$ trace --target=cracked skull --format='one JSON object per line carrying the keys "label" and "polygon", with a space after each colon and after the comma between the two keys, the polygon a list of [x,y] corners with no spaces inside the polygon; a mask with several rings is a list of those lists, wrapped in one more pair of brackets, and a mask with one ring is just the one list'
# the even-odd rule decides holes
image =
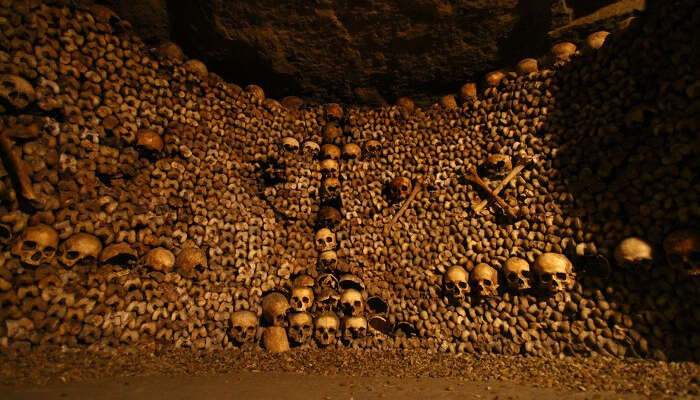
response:
{"label": "cracked skull", "polygon": [[293,313],[289,315],[289,320],[288,335],[290,340],[295,344],[302,344],[307,342],[313,334],[314,329],[312,316],[306,312],[299,312],[297,313]]}
{"label": "cracked skull", "polygon": [[567,257],[562,254],[554,253],[543,253],[536,258],[534,268],[540,285],[544,288],[552,292],[563,291],[571,289],[574,284],[575,276],[573,270],[573,265]]}
{"label": "cracked skull", "polygon": [[478,294],[484,297],[489,297],[496,296],[499,287],[498,280],[498,275],[496,270],[487,264],[481,263],[475,266],[470,275],[472,289]]}
{"label": "cracked skull", "polygon": [[230,319],[231,325],[231,337],[236,344],[242,344],[252,342],[255,340],[258,327],[258,317],[252,311],[237,311],[232,314]]}
{"label": "cracked skull", "polygon": [[100,240],[93,235],[85,233],[79,233],[72,236],[64,242],[62,244],[59,250],[59,260],[67,267],[71,267],[78,263],[83,264],[93,263],[98,260],[102,251],[102,244]]}
{"label": "cracked skull", "polygon": [[445,273],[443,277],[443,284],[445,292],[452,300],[465,300],[466,294],[470,292],[469,281],[469,275],[467,271],[460,266],[451,266]]}
{"label": "cracked skull", "polygon": [[530,265],[526,260],[518,257],[511,257],[505,262],[503,270],[507,283],[512,289],[519,290],[524,290],[531,287]]}
{"label": "cracked skull", "polygon": [[668,264],[672,267],[689,275],[700,275],[700,231],[693,229],[684,229],[673,232],[666,237],[663,244]]}
{"label": "cracked skull", "polygon": [[315,247],[318,252],[323,252],[335,250],[337,246],[336,236],[334,232],[327,228],[323,228],[316,232],[315,237]]}
{"label": "cracked skull", "polygon": [[291,309],[296,312],[305,312],[309,310],[313,304],[314,300],[314,294],[312,288],[306,287],[295,287],[292,291],[290,302]]}
{"label": "cracked skull", "polygon": [[338,317],[333,313],[324,313],[318,316],[315,321],[315,328],[314,335],[316,340],[320,346],[328,346],[336,343],[340,323]]}
{"label": "cracked skull", "polygon": [[342,294],[340,300],[341,307],[345,316],[358,316],[362,314],[364,310],[364,301],[361,293],[354,289],[346,289]]}
{"label": "cracked skull", "polygon": [[270,326],[276,326],[285,327],[287,322],[287,314],[290,308],[287,298],[281,293],[277,292],[273,292],[266,295],[262,300],[263,318]]}
{"label": "cracked skull", "polygon": [[12,254],[17,257],[25,264],[33,266],[38,266],[44,263],[48,263],[52,261],[56,252],[59,239],[57,232],[51,226],[40,224],[38,225],[25,228],[20,237],[15,243],[12,249]]}

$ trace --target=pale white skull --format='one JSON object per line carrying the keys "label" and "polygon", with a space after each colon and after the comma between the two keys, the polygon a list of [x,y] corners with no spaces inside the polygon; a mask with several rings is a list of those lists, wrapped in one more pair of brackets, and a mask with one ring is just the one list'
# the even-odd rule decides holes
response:
{"label": "pale white skull", "polygon": [[337,161],[332,159],[326,159],[320,162],[320,168],[321,172],[324,177],[338,177],[339,171],[339,165]]}
{"label": "pale white skull", "polygon": [[653,250],[650,244],[640,238],[634,237],[630,237],[621,241],[616,247],[614,251],[614,257],[619,267],[641,267],[646,268],[650,267],[653,261]]}
{"label": "pale white skull", "polygon": [[303,143],[302,153],[309,158],[313,158],[317,156],[320,151],[320,147],[318,143],[311,141],[307,141]]}
{"label": "pale white skull", "polygon": [[146,255],[144,259],[144,264],[152,270],[157,271],[164,273],[168,273],[173,267],[175,263],[175,257],[173,253],[166,249],[161,247],[157,247],[150,250]]}
{"label": "pale white skull", "polygon": [[689,275],[700,275],[700,231],[693,229],[685,229],[673,232],[666,237],[663,244],[667,260],[670,266]]}
{"label": "pale white skull", "polygon": [[287,321],[286,317],[290,307],[286,297],[282,294],[278,292],[272,292],[263,297],[262,302],[262,314],[265,321],[272,326],[279,326],[283,327],[286,326]]}
{"label": "pale white skull", "polygon": [[0,76],[0,99],[3,100],[19,111],[35,101],[36,97],[35,91],[31,84],[23,78],[15,75],[4,74]]}
{"label": "pale white skull", "polygon": [[341,307],[345,316],[357,316],[361,315],[364,311],[364,300],[361,293],[354,289],[348,289],[343,291],[341,295],[340,301]]}
{"label": "pale white skull", "polygon": [[312,289],[308,287],[297,287],[292,290],[290,302],[291,309],[296,312],[304,312],[308,311],[312,307],[314,300],[314,294]]}
{"label": "pale white skull", "polygon": [[470,275],[471,280],[470,280],[472,288],[476,293],[484,297],[492,297],[498,295],[498,274],[496,270],[487,264],[481,263],[475,266]]}
{"label": "pale white skull", "polygon": [[99,258],[100,254],[102,251],[102,244],[99,238],[87,233],[76,233],[69,238],[60,246],[59,257],[59,261],[67,267],[71,267],[78,263],[84,264],[96,262]]}
{"label": "pale white skull", "polygon": [[328,346],[336,343],[340,322],[337,316],[333,313],[324,313],[318,316],[315,321],[315,331],[314,336],[320,346]]}
{"label": "pale white skull", "polygon": [[530,266],[527,260],[517,257],[512,257],[505,261],[503,269],[505,278],[510,288],[517,290],[525,290],[531,288],[531,275]]}
{"label": "pale white skull", "polygon": [[323,179],[321,186],[321,198],[325,201],[336,199],[339,195],[340,191],[340,182],[338,178],[334,177],[328,177]]}
{"label": "pale white skull", "polygon": [[328,251],[335,250],[337,246],[336,234],[327,228],[323,228],[316,232],[315,237],[315,247],[318,252],[324,252]]}
{"label": "pale white skull", "polygon": [[343,321],[343,337],[346,341],[350,341],[363,338],[367,335],[368,326],[367,321],[364,317],[360,316],[352,316],[348,317],[345,317]]}
{"label": "pale white skull", "polygon": [[236,344],[240,344],[252,342],[255,340],[259,323],[257,315],[250,311],[236,311],[231,316],[231,337]]}
{"label": "pale white skull", "polygon": [[325,251],[320,254],[319,259],[319,265],[322,269],[327,271],[336,269],[338,261],[337,251],[332,250],[328,250],[330,251]]}
{"label": "pale white skull", "polygon": [[466,295],[470,292],[469,279],[469,274],[462,266],[451,266],[445,273],[443,277],[443,284],[445,292],[452,300],[457,301],[465,300]]}
{"label": "pale white skull", "polygon": [[316,308],[318,312],[328,312],[336,310],[340,299],[340,295],[333,289],[328,287],[324,287],[320,289],[320,293],[316,297]]}
{"label": "pale white skull", "polygon": [[569,259],[562,254],[554,253],[543,253],[536,258],[534,268],[536,274],[540,285],[544,288],[552,292],[570,290],[575,282],[575,275],[573,271],[573,265]]}
{"label": "pale white skull", "polygon": [[288,335],[293,344],[302,344],[307,342],[313,334],[314,329],[312,316],[306,312],[300,312],[298,313],[293,313],[289,315],[289,320]]}
{"label": "pale white skull", "polygon": [[282,139],[282,147],[285,152],[292,154],[296,154],[299,150],[299,143],[295,138],[291,137],[286,137]]}
{"label": "pale white skull", "polygon": [[44,263],[50,263],[53,259],[57,249],[59,238],[57,232],[50,226],[42,224],[25,228],[20,237],[15,243],[12,249],[12,254],[20,259],[22,263],[33,266],[38,266]]}

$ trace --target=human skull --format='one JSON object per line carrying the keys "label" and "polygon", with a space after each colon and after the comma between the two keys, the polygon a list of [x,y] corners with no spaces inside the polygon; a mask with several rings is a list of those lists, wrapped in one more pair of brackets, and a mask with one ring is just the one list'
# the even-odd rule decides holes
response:
{"label": "human skull", "polygon": [[364,338],[366,336],[368,327],[367,321],[364,317],[360,316],[351,316],[343,318],[343,338],[347,341]]}
{"label": "human skull", "polygon": [[183,68],[188,72],[200,78],[205,78],[208,74],[208,69],[205,64],[201,61],[196,59],[190,59],[183,64]]}
{"label": "human skull", "polygon": [[305,312],[311,309],[314,302],[314,294],[312,288],[306,287],[297,287],[292,290],[290,302],[291,309],[296,312]]}
{"label": "human skull", "polygon": [[460,89],[460,97],[463,101],[472,100],[477,98],[477,86],[475,83],[471,82],[469,83],[465,83]]}
{"label": "human skull", "polygon": [[322,145],[320,149],[320,159],[323,160],[328,159],[332,159],[338,161],[341,157],[341,151],[339,147],[333,144],[327,144]]}
{"label": "human skull", "polygon": [[337,198],[339,194],[340,190],[340,182],[338,178],[334,177],[327,177],[329,178],[324,178],[321,184],[321,196],[324,201],[329,201]]}
{"label": "human skull", "polygon": [[176,259],[175,264],[180,274],[185,277],[192,277],[195,272],[202,273],[206,271],[208,267],[208,261],[206,253],[201,249],[194,247],[189,247],[181,250]]}
{"label": "human skull", "polygon": [[507,155],[503,154],[494,154],[489,156],[484,164],[485,169],[486,173],[493,177],[501,177],[505,175],[512,170],[512,164],[511,157]]}
{"label": "human skull", "polygon": [[358,291],[364,291],[365,287],[364,283],[361,278],[355,275],[351,274],[345,274],[340,277],[338,282],[339,286],[342,290],[349,289],[354,289]]}
{"label": "human skull", "polygon": [[315,283],[314,279],[310,276],[306,274],[303,274],[298,276],[294,279],[292,287],[295,288],[302,287],[307,288],[311,288],[313,289],[315,287]]}
{"label": "human skull", "polygon": [[378,156],[381,152],[381,147],[382,147],[380,142],[376,140],[370,140],[365,143],[365,153],[368,158],[374,157]]}
{"label": "human skull", "polygon": [[273,326],[265,329],[262,336],[262,340],[263,344],[267,350],[271,353],[275,354],[282,353],[290,350],[290,348],[286,330],[283,327]]}
{"label": "human skull", "polygon": [[336,208],[328,206],[323,206],[319,211],[317,216],[318,226],[321,227],[332,228],[341,223],[342,217],[341,213]]}
{"label": "human skull", "polygon": [[396,176],[391,182],[390,187],[392,195],[395,199],[401,200],[406,199],[409,195],[412,189],[412,185],[411,181],[407,178],[402,176]]}
{"label": "human skull", "polygon": [[573,287],[575,276],[573,270],[573,265],[567,257],[561,254],[555,253],[543,253],[536,258],[534,268],[538,278],[539,284],[544,288],[552,292],[569,290]]}
{"label": "human skull", "polygon": [[144,264],[152,270],[157,271],[164,273],[168,273],[175,264],[175,257],[172,252],[166,249],[161,247],[157,247],[150,250],[146,255],[144,260]]}
{"label": "human skull", "polygon": [[238,311],[231,314],[231,337],[236,344],[242,344],[252,342],[255,340],[259,323],[256,314],[250,311]]}
{"label": "human skull", "polygon": [[332,250],[328,250],[330,251],[325,251],[320,254],[319,259],[319,265],[322,269],[327,271],[331,271],[336,269],[338,263],[338,259],[337,252]]}
{"label": "human skull", "polygon": [[440,97],[439,102],[439,104],[443,109],[448,110],[453,110],[457,108],[458,107],[455,96],[451,94],[447,94]]}
{"label": "human skull", "polygon": [[551,50],[551,54],[555,61],[563,62],[564,61],[569,61],[570,57],[576,52],[576,45],[570,42],[561,42],[552,46]]}
{"label": "human skull", "polygon": [[338,177],[339,171],[339,165],[337,161],[333,159],[326,159],[320,162],[320,169],[323,176],[327,178],[328,177]]}
{"label": "human skull", "polygon": [[277,292],[273,292],[266,295],[262,300],[263,318],[271,326],[286,326],[286,317],[290,307],[286,297],[281,293]]}
{"label": "human skull", "polygon": [[448,268],[443,277],[443,284],[445,292],[453,301],[460,301],[465,299],[466,294],[470,292],[469,281],[469,275],[467,271],[460,266],[453,266]]}
{"label": "human skull", "polygon": [[299,143],[295,138],[291,137],[286,137],[282,139],[282,147],[287,153],[292,154],[296,154],[299,150]]}
{"label": "human skull", "polygon": [[499,71],[494,71],[490,72],[486,75],[484,80],[487,86],[492,87],[497,87],[500,83],[505,77],[505,75],[502,71],[498,70]]}
{"label": "human skull", "polygon": [[496,270],[487,264],[481,263],[475,266],[470,275],[471,280],[470,282],[473,290],[478,294],[484,297],[492,297],[497,295],[499,285],[498,282],[498,274]]}
{"label": "human skull", "polygon": [[340,299],[340,295],[333,289],[328,287],[324,287],[319,290],[319,293],[316,297],[316,310],[319,312],[325,312],[334,311],[337,309]]}
{"label": "human skull", "polygon": [[19,110],[23,109],[36,100],[36,94],[34,89],[30,83],[20,76],[6,74],[2,74],[0,77],[0,100],[2,100],[16,109]]}
{"label": "human skull", "polygon": [[532,58],[526,58],[520,61],[519,61],[516,67],[516,71],[521,75],[525,75],[539,71],[538,70],[538,63],[536,59]]}
{"label": "human skull", "polygon": [[353,143],[346,143],[342,149],[342,158],[345,160],[355,160],[360,158],[361,154],[361,148],[357,144]]}
{"label": "human skull", "polygon": [[314,336],[320,346],[328,346],[336,343],[340,322],[337,316],[331,312],[325,313],[318,316],[315,321],[315,332]]}
{"label": "human skull", "polygon": [[156,132],[152,130],[148,129],[144,129],[138,131],[137,135],[136,146],[142,150],[147,152],[150,156],[161,152],[164,147],[164,143],[162,137]]}
{"label": "human skull", "polygon": [[340,105],[336,103],[327,103],[324,107],[326,118],[332,121],[341,121],[344,115],[344,111]]}
{"label": "human skull", "polygon": [[85,264],[95,262],[99,260],[102,249],[102,244],[99,238],[87,233],[78,233],[73,235],[60,245],[59,252],[59,261],[67,267],[72,267],[78,263]]}
{"label": "human skull", "polygon": [[319,275],[317,279],[317,288],[329,288],[333,290],[338,290],[338,280],[333,274],[329,273]]}
{"label": "human skull", "polygon": [[402,97],[398,99],[397,98],[396,105],[402,110],[410,114],[411,113],[415,110],[415,105],[413,101],[413,100],[408,97]]}
{"label": "human skull", "polygon": [[313,334],[314,329],[313,318],[309,313],[305,312],[291,313],[288,318],[289,320],[288,335],[293,344],[302,344],[307,342]]}
{"label": "human skull", "polygon": [[318,143],[311,141],[306,141],[303,145],[302,151],[303,155],[307,156],[308,158],[312,158],[316,157],[319,153],[320,151],[320,147]]}
{"label": "human skull", "polygon": [[108,264],[126,266],[134,264],[138,259],[138,254],[128,243],[123,242],[112,244],[104,248],[100,256],[100,262],[104,264]]}
{"label": "human skull", "polygon": [[503,270],[509,287],[516,290],[522,290],[529,289],[531,285],[530,265],[526,260],[518,257],[512,257],[505,261]]}
{"label": "human skull", "polygon": [[162,43],[157,50],[157,55],[160,60],[180,61],[184,60],[185,56],[184,53],[178,45],[170,41]]}
{"label": "human skull", "polygon": [[684,229],[673,232],[666,237],[663,244],[668,264],[672,267],[689,275],[695,276],[700,275],[700,231],[693,229]]}
{"label": "human skull", "polygon": [[316,232],[315,237],[315,244],[317,252],[324,252],[328,251],[335,250],[337,246],[336,236],[334,232],[327,228],[322,228]]}
{"label": "human skull", "polygon": [[616,247],[613,254],[618,266],[623,267],[642,267],[646,268],[650,267],[653,260],[653,250],[650,244],[640,238],[634,237],[630,237],[621,241]]}
{"label": "human skull", "polygon": [[323,132],[322,139],[324,143],[336,143],[342,135],[342,130],[334,123],[329,123],[324,127]]}
{"label": "human skull", "polygon": [[32,266],[38,266],[44,263],[50,263],[55,255],[57,249],[59,238],[57,232],[50,226],[42,224],[25,228],[21,235],[15,243],[12,249],[11,253],[20,259],[22,263]]}
{"label": "human skull", "polygon": [[586,44],[588,49],[593,50],[598,50],[603,46],[605,41],[609,34],[609,32],[605,31],[598,31],[589,35],[586,40]]}
{"label": "human skull", "polygon": [[361,293],[354,289],[347,289],[341,294],[340,301],[341,307],[345,316],[357,316],[361,315],[364,311],[364,300]]}
{"label": "human skull", "polygon": [[253,84],[251,84],[245,87],[246,92],[250,93],[251,97],[256,101],[260,103],[261,103],[265,100],[266,96],[264,90],[260,86]]}

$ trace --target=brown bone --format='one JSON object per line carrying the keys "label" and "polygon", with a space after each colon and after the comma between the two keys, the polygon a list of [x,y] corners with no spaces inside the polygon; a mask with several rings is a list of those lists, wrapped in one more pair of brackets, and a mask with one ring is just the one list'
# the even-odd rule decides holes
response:
{"label": "brown bone", "polygon": [[469,172],[469,173],[465,175],[465,179],[475,184],[484,190],[489,196],[492,200],[496,202],[501,209],[509,216],[516,219],[516,214],[506,202],[490,189],[486,183],[479,177],[477,171],[475,167],[472,167]]}
{"label": "brown bone", "polygon": [[[519,174],[533,159],[524,159],[519,162],[510,172],[493,190],[493,195],[498,195],[503,188],[512,180],[516,178]],[[483,200],[472,207],[475,213],[479,213],[488,203],[488,200]]]}
{"label": "brown bone", "polygon": [[384,230],[385,237],[391,230],[394,224],[402,215],[409,206],[416,196],[421,189],[423,184],[422,177],[418,177],[412,191],[406,199],[399,210],[385,227]]}
{"label": "brown bone", "polygon": [[33,207],[38,209],[42,208],[43,203],[34,191],[28,171],[20,155],[13,151],[13,143],[10,137],[23,139],[36,138],[39,132],[35,123],[25,128],[15,128],[5,129],[0,135],[0,155],[7,171],[9,172],[17,193]]}

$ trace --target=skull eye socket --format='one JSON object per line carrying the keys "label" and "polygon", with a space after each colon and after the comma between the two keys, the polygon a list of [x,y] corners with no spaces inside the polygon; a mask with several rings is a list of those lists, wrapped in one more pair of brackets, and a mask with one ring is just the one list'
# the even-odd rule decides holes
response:
{"label": "skull eye socket", "polygon": [[235,326],[234,325],[233,330],[239,333],[243,331],[245,329],[241,326]]}
{"label": "skull eye socket", "polygon": [[358,300],[353,303],[354,305],[354,307],[360,307],[362,305],[361,301]]}
{"label": "skull eye socket", "polygon": [[556,277],[560,280],[565,280],[567,276],[566,273],[563,273],[559,272],[561,273],[556,273]]}
{"label": "skull eye socket", "polygon": [[460,289],[466,289],[468,285],[467,284],[467,283],[463,281],[464,282],[459,282],[458,285]]}
{"label": "skull eye socket", "polygon": [[308,297],[304,296],[302,299],[303,304],[304,303],[308,303],[310,299]]}
{"label": "skull eye socket", "polygon": [[518,278],[516,273],[515,272],[511,272],[507,275],[507,279],[510,281],[514,281]]}
{"label": "skull eye socket", "polygon": [[549,282],[552,278],[553,277],[549,274],[541,274],[540,277],[541,281],[545,282]]}
{"label": "skull eye socket", "polygon": [[326,237],[326,242],[328,243],[332,243],[334,241],[332,237],[328,237],[327,239]]}
{"label": "skull eye socket", "polygon": [[68,251],[66,254],[66,258],[69,260],[73,260],[77,259],[80,255],[80,253],[76,251]]}
{"label": "skull eye socket", "polygon": [[56,249],[53,247],[46,247],[43,252],[44,252],[45,255],[52,255],[55,251]]}
{"label": "skull eye socket", "polygon": [[483,280],[484,287],[485,286],[491,286],[491,281],[487,279]]}
{"label": "skull eye socket", "polygon": [[406,191],[408,190],[408,186],[406,185],[402,185],[400,188],[401,191]]}
{"label": "skull eye socket", "polygon": [[25,251],[29,250],[33,250],[35,249],[37,244],[33,241],[24,241],[22,244],[22,250],[26,250]]}
{"label": "skull eye socket", "polygon": [[336,330],[335,328],[329,328],[328,331],[328,333],[333,334],[337,331]]}
{"label": "skull eye socket", "polygon": [[522,276],[528,278],[530,275],[530,271],[526,270],[522,270],[524,271],[521,271]]}
{"label": "skull eye socket", "polygon": [[455,285],[453,282],[449,282],[449,281],[445,283],[445,287],[448,289],[453,289]]}

